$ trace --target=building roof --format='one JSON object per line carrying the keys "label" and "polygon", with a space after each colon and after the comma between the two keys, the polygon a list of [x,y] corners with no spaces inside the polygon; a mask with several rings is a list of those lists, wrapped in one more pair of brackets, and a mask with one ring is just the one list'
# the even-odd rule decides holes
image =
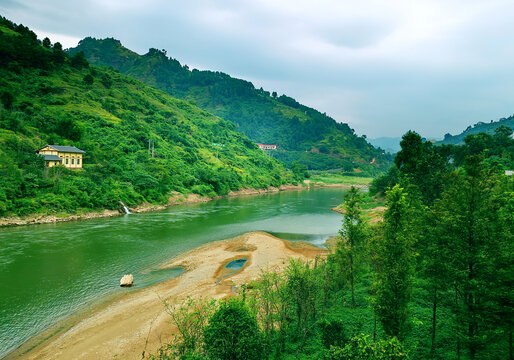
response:
{"label": "building roof", "polygon": [[50,147],[60,152],[77,153],[85,153],[85,151],[79,149],[73,146],[69,146],[53,145],[47,145],[37,150],[38,151],[46,147]]}
{"label": "building roof", "polygon": [[45,161],[57,161],[62,162],[62,160],[59,156],[55,155],[43,154],[40,155],[43,156]]}

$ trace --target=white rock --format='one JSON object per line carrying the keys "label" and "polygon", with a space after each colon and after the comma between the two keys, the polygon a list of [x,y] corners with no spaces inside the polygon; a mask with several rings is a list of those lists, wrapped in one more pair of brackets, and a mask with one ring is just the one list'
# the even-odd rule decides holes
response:
{"label": "white rock", "polygon": [[133,275],[131,274],[125,274],[120,280],[120,286],[125,287],[129,287],[133,285]]}

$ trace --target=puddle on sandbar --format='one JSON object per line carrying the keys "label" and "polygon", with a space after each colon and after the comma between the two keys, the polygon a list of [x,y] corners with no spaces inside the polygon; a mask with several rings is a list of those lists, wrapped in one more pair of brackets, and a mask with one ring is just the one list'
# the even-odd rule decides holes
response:
{"label": "puddle on sandbar", "polygon": [[248,259],[246,258],[242,258],[240,259],[236,259],[231,261],[220,271],[219,276],[216,284],[220,284],[220,281],[223,279],[236,274],[244,267]]}
{"label": "puddle on sandbar", "polygon": [[242,258],[244,259],[237,259],[230,262],[225,266],[225,268],[233,270],[238,270],[244,267],[245,263],[247,262],[247,258]]}

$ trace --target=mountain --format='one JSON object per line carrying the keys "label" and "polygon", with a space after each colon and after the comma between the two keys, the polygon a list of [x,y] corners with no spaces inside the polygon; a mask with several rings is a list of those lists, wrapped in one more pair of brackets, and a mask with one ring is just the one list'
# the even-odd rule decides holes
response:
{"label": "mountain", "polygon": [[393,154],[401,150],[400,141],[401,143],[402,138],[400,137],[380,137],[378,138],[374,138],[370,139],[370,138],[367,139],[369,143],[378,148],[380,148],[389,153]]}
{"label": "mountain", "polygon": [[[109,69],[90,65],[81,53],[69,57],[58,42],[52,45],[48,38],[40,42],[31,30],[0,17],[0,216],[63,212],[67,213],[90,209],[117,208],[120,200],[131,206],[146,202],[166,202],[172,190],[184,193],[192,192],[204,195],[221,195],[244,187],[265,188],[293,181],[283,164],[268,156],[247,137],[235,130],[235,125],[182,100],[175,99],[165,92],[150,87],[136,80]],[[45,168],[44,160],[34,152],[47,144],[74,146],[85,151],[82,170],[69,170],[61,166]]]}
{"label": "mountain", "polygon": [[110,38],[100,40],[88,37],[79,42],[78,47],[67,50],[72,56],[81,51],[92,64],[110,67],[139,80],[150,86],[163,90],[175,97],[189,101],[214,114],[232,122],[238,130],[257,143],[276,144],[280,150],[272,154],[285,162],[300,161],[312,169],[321,169],[342,168],[348,171],[357,168],[371,174],[387,169],[391,163],[391,159],[366,141],[364,136],[359,138],[347,124],[337,122],[327,115],[299,103],[294,99],[284,95],[278,96],[275,92],[271,94],[263,89],[256,89],[251,82],[234,78],[220,72],[192,70],[175,59],[168,57],[165,50],[150,49],[148,53],[140,55],[122,46],[120,41]]}
{"label": "mountain", "polygon": [[481,133],[487,133],[493,136],[495,129],[501,126],[506,126],[513,130],[514,130],[514,115],[507,118],[502,118],[497,121],[492,120],[488,123],[483,122],[479,122],[473,125],[468,126],[463,132],[457,135],[452,135],[448,133],[444,135],[444,139],[435,143],[436,145],[449,144],[460,145],[464,144],[464,139],[467,135]]}

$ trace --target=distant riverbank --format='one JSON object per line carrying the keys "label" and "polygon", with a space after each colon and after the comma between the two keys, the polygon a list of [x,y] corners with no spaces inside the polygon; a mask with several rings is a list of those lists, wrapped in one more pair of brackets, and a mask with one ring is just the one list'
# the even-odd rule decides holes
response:
{"label": "distant riverbank", "polygon": [[[218,241],[201,246],[176,257],[165,264],[162,268],[171,268],[180,267],[185,269],[184,274],[153,286],[129,293],[101,306],[73,324],[61,327],[47,338],[34,339],[6,357],[9,358],[34,359],[79,359],[100,358],[104,359],[119,358],[123,359],[140,358],[143,351],[154,352],[163,344],[172,340],[174,330],[162,301],[167,300],[172,303],[182,301],[188,298],[211,298],[218,299],[233,295],[233,286],[247,283],[258,278],[262,270],[267,269],[279,271],[287,265],[290,258],[312,259],[327,251],[307,243],[296,242],[292,243],[263,232],[251,232],[229,240]],[[243,268],[234,275],[218,279],[227,262],[242,258],[248,259]]]}
{"label": "distant riverbank", "polygon": [[[367,185],[361,184],[335,184],[313,183],[306,179],[303,184],[294,185],[290,184],[281,185],[280,188],[272,187],[265,189],[243,189],[236,191],[232,191],[226,196],[209,197],[201,196],[197,194],[182,194],[177,192],[172,194],[168,199],[168,204],[156,204],[144,203],[130,208],[130,212],[137,213],[162,210],[174,205],[187,204],[206,202],[225,197],[228,197],[274,193],[281,191],[302,190],[312,188],[348,188],[352,186],[367,188]],[[0,227],[29,225],[40,224],[49,224],[61,222],[92,219],[119,216],[124,215],[123,208],[118,210],[104,210],[87,212],[80,214],[71,214],[31,215],[24,217],[6,217],[0,218]]]}

